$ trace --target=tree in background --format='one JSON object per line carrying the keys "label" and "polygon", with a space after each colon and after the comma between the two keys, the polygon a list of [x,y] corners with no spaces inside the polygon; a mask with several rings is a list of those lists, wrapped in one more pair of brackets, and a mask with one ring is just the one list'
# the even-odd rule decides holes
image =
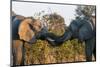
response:
{"label": "tree in background", "polygon": [[76,17],[79,17],[83,15],[89,17],[93,16],[91,15],[94,14],[96,10],[95,11],[96,7],[91,5],[86,6],[80,5],[82,6],[77,6],[76,13]]}
{"label": "tree in background", "polygon": [[51,32],[52,32],[57,35],[62,35],[64,32],[64,27],[65,23],[64,18],[60,15],[54,12],[54,13],[44,15],[43,18],[44,19],[46,20],[48,26],[48,30]]}
{"label": "tree in background", "polygon": [[49,13],[48,14],[44,11],[40,11],[40,12],[34,14],[34,18],[37,19],[41,20],[42,27],[46,26],[44,27],[46,28],[50,31],[48,32],[51,32],[57,35],[62,35],[65,31],[64,26],[65,28],[65,22],[63,17],[55,12]]}

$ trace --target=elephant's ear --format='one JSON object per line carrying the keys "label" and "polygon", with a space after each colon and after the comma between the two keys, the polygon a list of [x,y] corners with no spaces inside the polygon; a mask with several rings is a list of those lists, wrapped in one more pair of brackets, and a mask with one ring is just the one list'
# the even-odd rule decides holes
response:
{"label": "elephant's ear", "polygon": [[28,19],[30,18],[26,19],[28,18],[24,19],[21,23],[19,27],[18,32],[20,39],[21,39],[28,42],[35,36],[35,34],[30,27],[29,24],[30,23],[32,22],[32,19]]}
{"label": "elephant's ear", "polygon": [[89,39],[93,37],[93,32],[91,26],[87,21],[84,25],[83,24],[79,30],[79,39],[84,40],[85,40]]}

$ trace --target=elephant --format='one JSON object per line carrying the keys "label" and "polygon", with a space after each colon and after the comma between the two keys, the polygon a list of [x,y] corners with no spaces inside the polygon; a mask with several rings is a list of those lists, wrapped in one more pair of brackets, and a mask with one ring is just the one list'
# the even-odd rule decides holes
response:
{"label": "elephant", "polygon": [[24,65],[24,55],[25,51],[24,50],[24,46],[26,42],[30,44],[35,43],[36,42],[36,38],[37,34],[41,29],[41,25],[40,21],[31,17],[26,17],[19,15],[13,15],[12,18],[12,51],[13,61],[13,65]]}
{"label": "elephant", "polygon": [[[20,24],[20,22],[26,17],[18,15],[13,15],[11,19],[12,23],[11,21],[12,28],[11,26],[12,32],[12,56],[13,62],[12,62],[14,67],[14,65],[17,65],[21,63],[22,54],[21,50],[22,51],[23,42],[18,39],[20,39],[18,33],[18,28]],[[18,59],[18,57],[19,57],[19,58]]]}
{"label": "elephant", "polygon": [[94,56],[96,61],[96,40],[95,42],[96,36],[96,29],[94,24],[93,23],[92,19],[88,17],[84,16],[85,17],[81,17],[77,18],[71,22],[71,23],[68,28],[67,30],[65,26],[65,33],[61,36],[54,35],[54,34],[47,31],[44,33],[42,31],[39,33],[43,33],[39,35],[40,40],[41,39],[44,39],[48,41],[52,46],[56,46],[60,45],[64,42],[70,39],[76,38],[81,42],[85,41],[85,47],[86,61],[92,61],[92,53]]}

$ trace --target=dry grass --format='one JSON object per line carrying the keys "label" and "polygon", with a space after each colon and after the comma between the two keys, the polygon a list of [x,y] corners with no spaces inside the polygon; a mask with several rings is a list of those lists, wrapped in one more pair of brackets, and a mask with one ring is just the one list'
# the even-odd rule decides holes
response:
{"label": "dry grass", "polygon": [[71,41],[70,40],[65,42],[60,46],[56,47],[51,46],[48,42],[44,41],[38,40],[36,44],[31,44],[33,45],[29,47],[29,46],[27,43],[25,55],[25,60],[26,58],[25,63],[26,65],[33,64],[41,64],[56,63],[70,62],[81,61],[85,61],[84,47],[84,43],[82,44],[77,42],[79,41],[76,39],[75,39]]}

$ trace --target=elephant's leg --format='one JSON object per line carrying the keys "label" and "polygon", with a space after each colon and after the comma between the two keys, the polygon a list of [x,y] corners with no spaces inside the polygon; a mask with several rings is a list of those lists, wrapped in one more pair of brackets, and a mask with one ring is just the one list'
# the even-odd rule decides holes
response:
{"label": "elephant's leg", "polygon": [[11,66],[15,66],[16,64],[16,48],[14,48],[14,41],[13,39],[12,48],[12,57],[13,55],[12,61],[13,65]]}
{"label": "elephant's leg", "polygon": [[94,38],[92,38],[90,39],[85,41],[86,45],[85,43],[85,49],[86,57],[86,61],[92,61],[92,57],[93,51],[95,45],[95,41]]}
{"label": "elephant's leg", "polygon": [[[95,46],[93,51],[94,58],[96,62],[96,45]],[[96,43],[95,43],[96,44]]]}
{"label": "elephant's leg", "polygon": [[13,45],[14,57],[15,61],[12,62],[15,62],[15,65],[20,65],[21,64],[22,56],[22,48],[23,42],[19,40],[13,40]]}

